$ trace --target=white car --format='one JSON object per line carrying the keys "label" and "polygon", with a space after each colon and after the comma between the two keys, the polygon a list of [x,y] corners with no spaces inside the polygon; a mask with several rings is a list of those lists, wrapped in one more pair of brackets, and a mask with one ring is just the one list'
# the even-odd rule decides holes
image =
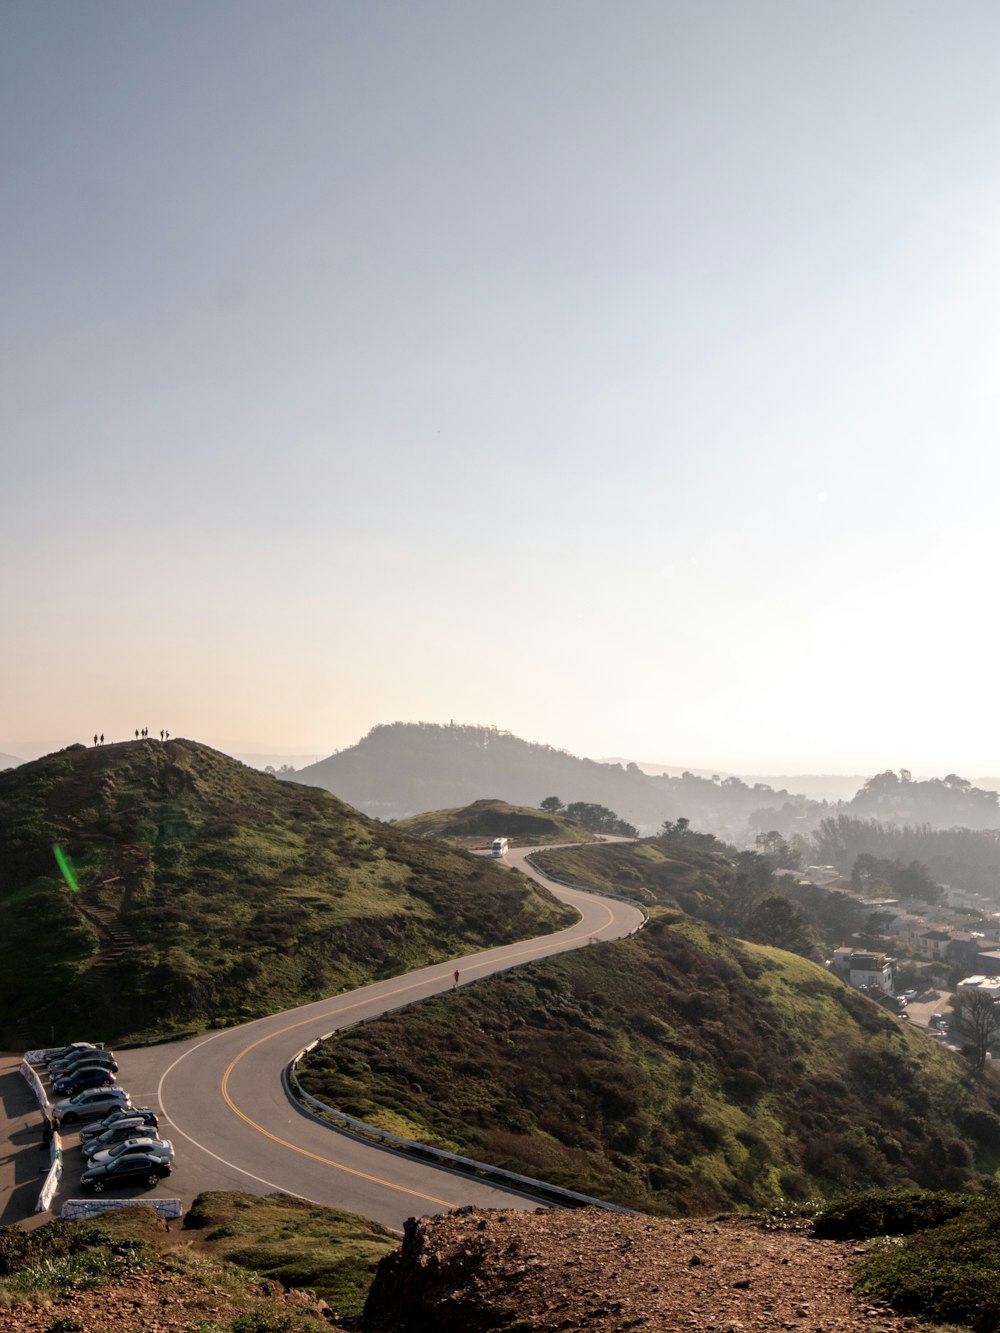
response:
{"label": "white car", "polygon": [[173,1161],[174,1153],[172,1142],[145,1136],[129,1139],[116,1145],[93,1154],[89,1165],[95,1166],[133,1156],[154,1157],[169,1162]]}

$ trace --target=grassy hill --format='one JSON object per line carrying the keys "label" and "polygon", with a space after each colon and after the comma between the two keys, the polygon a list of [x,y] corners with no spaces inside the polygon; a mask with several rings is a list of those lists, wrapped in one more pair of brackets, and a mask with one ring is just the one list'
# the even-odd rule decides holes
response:
{"label": "grassy hill", "polygon": [[[0,775],[0,1028],[9,1042],[77,1036],[82,1025],[106,1038],[197,1027],[211,1020],[244,1020],[460,952],[529,936],[565,925],[574,915],[516,872],[372,821],[322,790],[277,781],[195,742],[142,740],[97,748],[73,747]],[[75,870],[78,892],[65,883],[54,858],[53,843],[63,847]]]}
{"label": "grassy hill", "polygon": [[482,799],[462,808],[427,812],[396,821],[395,827],[417,836],[437,838],[468,849],[488,847],[495,837],[506,837],[518,845],[539,845],[556,842],[591,843],[597,841],[596,836],[575,821],[548,814],[541,810],[515,806],[497,799]]}
{"label": "grassy hill", "polygon": [[[299,1069],[310,1092],[353,1115],[488,1161],[646,1210],[693,1214],[880,1186],[968,1187],[1000,1166],[996,1096],[969,1080],[966,1064],[811,962],[792,954],[736,940],[677,912],[660,912],[639,936],[538,963],[367,1025],[317,1048]],[[433,1062],[413,1054],[433,1050]]]}
{"label": "grassy hill", "polygon": [[633,763],[625,765],[580,758],[553,747],[531,743],[492,727],[396,723],[376,727],[357,744],[295,773],[296,781],[325,788],[369,814],[383,818],[404,818],[424,810],[462,807],[489,792],[514,805],[535,807],[548,796],[557,795],[566,803],[581,801],[605,806],[646,833],[656,831],[666,818],[687,817],[697,825],[742,842],[749,834],[749,818],[758,809],[798,799],[763,785],[751,787],[734,777],[719,783],[687,773],[681,777],[650,776]]}
{"label": "grassy hill", "polygon": [[623,894],[647,906],[657,905],[678,908],[695,917],[715,922],[742,890],[741,869],[724,846],[710,835],[690,833],[680,837],[648,838],[633,842],[600,843],[592,846],[556,848],[535,853],[531,859],[543,873],[555,879],[599,894]]}

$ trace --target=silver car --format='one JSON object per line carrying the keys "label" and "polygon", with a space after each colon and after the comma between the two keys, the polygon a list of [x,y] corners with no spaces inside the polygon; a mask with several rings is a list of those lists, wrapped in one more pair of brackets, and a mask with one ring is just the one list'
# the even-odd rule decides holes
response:
{"label": "silver car", "polygon": [[113,1109],[131,1105],[131,1099],[126,1091],[118,1087],[103,1087],[85,1091],[58,1102],[52,1107],[52,1115],[60,1127],[84,1121],[98,1119]]}
{"label": "silver car", "polygon": [[126,1117],[97,1134],[89,1136],[81,1136],[81,1148],[85,1158],[91,1158],[104,1151],[129,1140],[144,1137],[158,1139],[155,1129],[140,1118]]}
{"label": "silver car", "polygon": [[169,1162],[173,1161],[174,1153],[172,1143],[147,1136],[130,1138],[112,1147],[97,1152],[91,1155],[90,1164],[96,1166],[112,1161],[118,1161],[132,1156],[141,1157],[150,1157]]}

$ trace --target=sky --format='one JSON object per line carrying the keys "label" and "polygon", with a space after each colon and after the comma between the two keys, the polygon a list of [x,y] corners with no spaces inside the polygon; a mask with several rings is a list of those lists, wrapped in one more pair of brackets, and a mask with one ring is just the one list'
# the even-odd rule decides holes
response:
{"label": "sky", "polygon": [[79,740],[164,728],[231,751],[326,755],[392,720],[484,723],[581,754],[757,772],[1000,773],[996,688],[1000,382],[1000,9],[989,0],[813,0],[365,0],[171,0],[6,0],[0,25],[0,751],[26,757]]}

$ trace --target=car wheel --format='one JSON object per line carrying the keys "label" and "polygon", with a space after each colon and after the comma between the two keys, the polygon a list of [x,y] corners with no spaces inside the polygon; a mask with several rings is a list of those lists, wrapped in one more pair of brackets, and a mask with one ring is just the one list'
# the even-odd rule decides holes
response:
{"label": "car wheel", "polygon": [[104,1184],[103,1181],[97,1180],[92,1183],[90,1187],[93,1192],[98,1193],[102,1192],[104,1188]]}
{"label": "car wheel", "polygon": [[152,1173],[147,1176],[147,1182],[149,1186],[155,1186],[159,1180],[159,1176],[153,1173]]}
{"label": "car wheel", "polygon": [[75,1122],[77,1118],[76,1114],[72,1112],[67,1112],[61,1117],[60,1124],[70,1124]]}

